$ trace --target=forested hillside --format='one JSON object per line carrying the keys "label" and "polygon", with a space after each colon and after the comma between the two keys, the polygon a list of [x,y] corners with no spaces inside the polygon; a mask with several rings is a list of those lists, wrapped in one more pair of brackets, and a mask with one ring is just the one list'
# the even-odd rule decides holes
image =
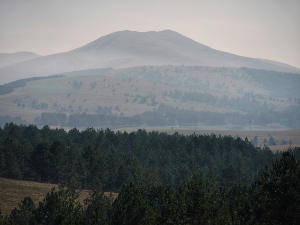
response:
{"label": "forested hillside", "polygon": [[90,75],[105,76],[109,76],[156,83],[167,84],[174,87],[187,88],[196,90],[213,91],[228,93],[252,94],[269,95],[270,97],[293,98],[300,98],[300,92],[297,87],[300,85],[300,73],[295,73],[281,72],[269,70],[257,69],[242,67],[243,68],[220,67],[196,66],[175,66],[169,65],[167,66],[143,66],[120,69],[105,68],[101,69],[91,69],[61,73],[63,75],[68,77],[73,76],[85,76]]}
{"label": "forested hillside", "polygon": [[[37,207],[29,196],[19,203],[19,207],[14,209],[9,216],[0,216],[0,224],[299,224],[300,220],[300,159],[296,160],[292,150],[283,153],[281,157],[272,163],[270,169],[266,166],[259,177],[249,187],[238,182],[225,189],[218,185],[212,180],[202,174],[198,176],[194,175],[183,181],[175,188],[154,183],[146,184],[140,182],[138,186],[132,182],[123,185],[116,201],[112,195],[106,196],[102,190],[99,180],[93,184],[90,197],[86,198],[83,205],[78,200],[79,192],[67,188],[63,185],[59,185],[59,190],[52,189]],[[299,158],[299,150],[293,149]]]}
{"label": "forested hillside", "polygon": [[[124,183],[132,181],[136,184],[143,181],[145,184],[154,183],[176,187],[180,182],[194,174],[203,174],[208,177],[215,180],[218,185],[225,187],[229,187],[237,182],[248,185],[258,178],[264,165],[268,165],[282,154],[274,153],[266,147],[262,148],[254,147],[249,141],[229,136],[203,135],[180,135],[176,133],[170,135],[165,133],[151,132],[140,130],[131,133],[107,130],[96,130],[89,128],[81,132],[74,128],[67,133],[63,130],[52,130],[47,126],[40,129],[33,125],[25,126],[19,126],[12,124],[8,124],[0,130],[1,160],[1,176],[11,178],[44,182],[65,183],[79,182],[82,188],[90,188],[94,182],[100,181],[104,190],[118,191]],[[299,152],[299,147],[294,150]]]}

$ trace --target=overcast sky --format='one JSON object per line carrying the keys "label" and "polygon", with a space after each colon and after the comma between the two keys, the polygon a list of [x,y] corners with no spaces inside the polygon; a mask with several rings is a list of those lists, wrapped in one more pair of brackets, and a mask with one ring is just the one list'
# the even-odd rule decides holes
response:
{"label": "overcast sky", "polygon": [[247,57],[270,59],[286,63],[300,68],[300,0],[160,0],[125,0],[21,0],[0,0],[0,53],[9,53],[21,51],[30,51],[43,55],[68,51],[86,44],[100,37],[116,31],[127,30],[144,32],[149,31],[158,31],[169,29],[180,33],[196,41],[209,46],[215,49]]}

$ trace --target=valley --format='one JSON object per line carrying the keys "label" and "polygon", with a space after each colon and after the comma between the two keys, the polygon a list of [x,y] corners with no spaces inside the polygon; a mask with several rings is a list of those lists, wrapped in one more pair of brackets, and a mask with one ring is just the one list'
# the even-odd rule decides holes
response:
{"label": "valley", "polygon": [[109,225],[208,224],[212,225],[285,224],[300,224],[300,22],[300,1],[90,1],[0,1],[0,193],[0,225],[66,225],[83,225],[96,224]]}

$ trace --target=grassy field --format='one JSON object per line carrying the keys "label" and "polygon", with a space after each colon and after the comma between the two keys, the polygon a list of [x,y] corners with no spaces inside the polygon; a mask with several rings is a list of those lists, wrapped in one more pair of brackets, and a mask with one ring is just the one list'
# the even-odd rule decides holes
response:
{"label": "grassy field", "polygon": [[[58,190],[58,185],[54,184],[45,183],[41,183],[28,181],[9,179],[0,177],[0,208],[3,215],[7,215],[16,207],[18,207],[18,203],[20,203],[25,197],[30,196],[33,200],[37,207],[39,201],[42,201],[48,192],[50,192],[51,188],[54,187]],[[80,202],[83,203],[83,200],[89,196],[89,190],[83,190],[79,197]],[[118,197],[116,193],[112,193],[114,197]],[[106,195],[109,195],[111,193],[105,192]]]}
{"label": "grassy field", "polygon": [[[171,106],[186,109],[193,109],[197,111],[201,111],[205,110],[212,111],[223,112],[224,109],[205,104],[194,104],[191,102],[181,102],[168,97],[162,98],[165,91],[168,93],[178,90],[184,92],[192,91],[190,89],[178,88],[162,84],[158,84],[112,77],[92,76],[83,76],[81,77],[70,77],[55,79],[41,80],[27,83],[26,87],[22,88],[16,88],[14,92],[6,95],[0,96],[0,115],[20,116],[30,122],[32,122],[36,116],[40,116],[42,112],[64,112],[68,114],[73,113],[80,113],[84,112],[94,114],[98,104],[101,108],[105,106],[112,107],[113,114],[122,112],[126,116],[131,116],[135,114],[140,114],[146,111],[150,111],[158,106],[151,106],[149,98],[147,103],[143,104],[139,104],[140,97],[135,101],[136,95],[145,96],[150,93],[155,97],[158,104],[164,103]],[[48,109],[36,109],[32,108],[32,102],[38,99],[38,104],[45,103],[48,105]],[[72,85],[74,81],[82,84],[81,88],[76,88]],[[90,85],[95,81],[97,85],[93,89]],[[117,106],[120,110],[114,110]],[[243,96],[238,94],[233,96]],[[212,92],[211,94],[220,94]],[[81,112],[79,109],[81,106]]]}

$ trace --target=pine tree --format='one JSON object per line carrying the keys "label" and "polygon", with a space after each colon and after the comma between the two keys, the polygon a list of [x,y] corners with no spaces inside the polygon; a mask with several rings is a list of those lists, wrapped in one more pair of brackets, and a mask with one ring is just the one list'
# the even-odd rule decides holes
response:
{"label": "pine tree", "polygon": [[33,201],[30,197],[25,197],[24,200],[20,201],[22,202],[18,204],[19,208],[20,209],[15,208],[11,213],[9,217],[9,221],[13,224],[24,224],[28,225],[35,224],[34,220],[34,216],[36,209],[36,208]]}
{"label": "pine tree", "polygon": [[123,186],[122,190],[114,204],[113,223],[123,225],[127,224],[130,225],[136,225],[140,224],[143,225],[150,224],[154,224],[155,218],[154,213],[149,206],[142,197],[140,192],[138,188],[134,185],[131,181],[129,184]]}
{"label": "pine tree", "polygon": [[67,189],[61,184],[58,191],[55,191],[55,188],[52,188],[51,192],[44,198],[43,202],[40,202],[38,207],[36,210],[35,219],[38,224],[79,224],[84,221],[83,210],[82,206],[76,198],[78,196],[73,196],[72,192],[68,189]]}
{"label": "pine tree", "polygon": [[295,157],[291,150],[287,151],[282,153],[282,157],[274,162],[270,171],[266,165],[266,167],[262,175],[253,187],[253,197],[257,204],[254,210],[255,214],[255,220],[265,224],[300,224],[300,160],[296,161]]}
{"label": "pine tree", "polygon": [[87,207],[85,213],[86,219],[87,217],[91,225],[92,224],[107,224],[109,221],[109,212],[111,211],[112,207],[113,200],[114,200],[112,195],[108,196],[110,197],[105,196],[103,191],[102,191],[100,187],[94,187],[92,192],[90,193],[90,197],[85,200],[85,204]]}
{"label": "pine tree", "polygon": [[50,146],[48,142],[44,142],[40,143],[36,146],[31,154],[30,159],[30,166],[35,175],[35,180],[38,181],[43,182],[47,182],[48,178],[50,174],[50,150]]}

